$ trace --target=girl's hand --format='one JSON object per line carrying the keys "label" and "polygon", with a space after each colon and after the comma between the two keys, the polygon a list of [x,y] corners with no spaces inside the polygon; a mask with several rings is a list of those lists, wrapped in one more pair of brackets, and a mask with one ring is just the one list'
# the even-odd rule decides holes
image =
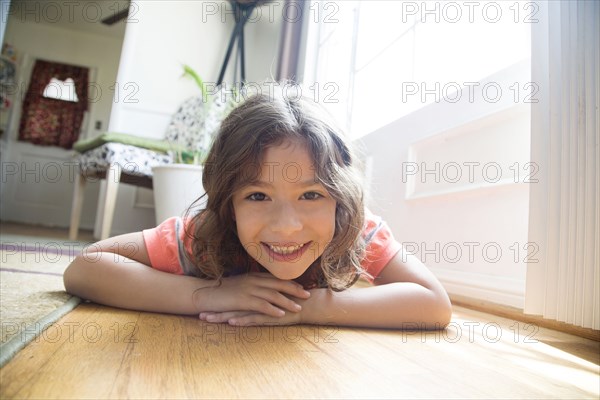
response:
{"label": "girl's hand", "polygon": [[302,322],[301,311],[294,313],[286,312],[284,316],[280,317],[275,317],[260,313],[244,311],[232,311],[228,312],[202,312],[199,316],[200,320],[212,323],[228,323],[229,325],[240,326],[273,325],[290,325],[299,324]]}
{"label": "girl's hand", "polygon": [[306,299],[310,296],[310,292],[305,291],[302,286],[295,282],[279,279],[268,273],[251,273],[244,275],[239,275],[222,279],[220,284],[216,281],[214,285],[197,290],[194,296],[194,301],[197,306],[199,313],[245,312],[247,314],[256,314],[273,317],[277,319],[287,315],[300,313],[301,307],[299,303],[289,298]]}

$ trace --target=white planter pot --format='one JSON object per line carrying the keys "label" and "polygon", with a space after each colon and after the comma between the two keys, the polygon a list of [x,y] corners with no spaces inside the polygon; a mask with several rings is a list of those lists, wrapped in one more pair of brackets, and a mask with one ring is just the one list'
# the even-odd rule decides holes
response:
{"label": "white planter pot", "polygon": [[[170,217],[177,216],[182,216],[192,203],[205,193],[202,184],[202,166],[197,165],[177,164],[152,167],[153,175],[153,187],[155,207],[156,223],[159,224]],[[201,203],[196,203],[194,206],[204,207],[206,203],[206,197]]]}

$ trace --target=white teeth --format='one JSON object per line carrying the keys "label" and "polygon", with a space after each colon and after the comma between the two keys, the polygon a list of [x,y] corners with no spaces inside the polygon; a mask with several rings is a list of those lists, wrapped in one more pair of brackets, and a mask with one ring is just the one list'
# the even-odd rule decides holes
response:
{"label": "white teeth", "polygon": [[276,246],[268,244],[267,244],[272,251],[276,253],[284,255],[288,255],[301,249],[304,245],[288,246]]}

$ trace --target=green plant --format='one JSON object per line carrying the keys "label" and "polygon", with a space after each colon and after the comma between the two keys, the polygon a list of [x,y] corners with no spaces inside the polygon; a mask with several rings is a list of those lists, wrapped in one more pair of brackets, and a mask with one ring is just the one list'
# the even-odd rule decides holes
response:
{"label": "green plant", "polygon": [[175,144],[171,142],[169,142],[171,149],[170,153],[173,158],[174,163],[182,164],[201,165],[203,162],[206,156],[205,152],[201,150],[189,149],[184,146]]}
{"label": "green plant", "polygon": [[200,88],[203,98],[204,99],[208,98],[207,94],[207,90],[203,80],[201,78],[198,74],[193,68],[186,64],[183,65],[184,72],[183,76],[186,77],[193,79],[196,83],[199,88]]}

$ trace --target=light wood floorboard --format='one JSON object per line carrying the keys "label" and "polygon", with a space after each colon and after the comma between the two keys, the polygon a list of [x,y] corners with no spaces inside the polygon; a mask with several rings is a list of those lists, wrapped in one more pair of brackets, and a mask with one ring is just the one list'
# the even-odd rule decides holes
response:
{"label": "light wood floorboard", "polygon": [[23,350],[0,371],[0,398],[78,398],[435,398],[598,398],[600,385],[599,364],[600,343],[593,341],[458,307],[448,330],[435,332],[397,331],[308,326],[240,328],[203,323],[195,318],[120,310],[92,304],[83,304],[57,322]]}

